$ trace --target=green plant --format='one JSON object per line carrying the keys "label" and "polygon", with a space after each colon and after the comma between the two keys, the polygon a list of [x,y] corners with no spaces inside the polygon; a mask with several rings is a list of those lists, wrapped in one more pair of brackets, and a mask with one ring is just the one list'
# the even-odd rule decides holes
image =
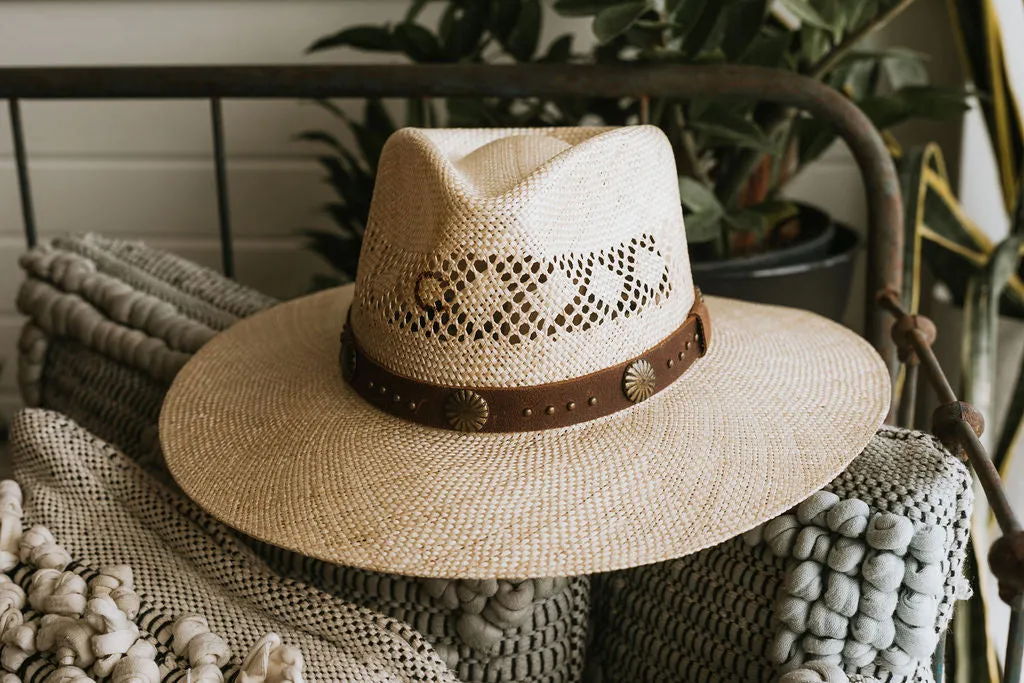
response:
{"label": "green plant", "polygon": [[[822,80],[858,103],[882,131],[916,117],[945,117],[963,110],[963,93],[927,86],[926,56],[903,49],[869,50],[862,43],[915,0],[665,0],[555,0],[554,10],[564,15],[592,17],[594,48],[576,52],[572,35],[562,35],[540,48],[543,9],[539,0],[441,0],[441,19],[432,28],[421,21],[425,0],[414,0],[403,20],[392,25],[351,26],[316,40],[309,49],[316,52],[341,47],[403,55],[414,62],[685,63],[732,63],[776,67]],[[793,230],[779,230],[797,211],[780,194],[788,181],[827,149],[837,135],[828,125],[772,104],[708,100],[682,102],[656,99],[649,103],[649,122],[664,129],[675,149],[688,235],[695,258],[723,258],[771,248],[794,238]],[[300,138],[325,145],[328,154],[319,158],[338,199],[327,207],[338,230],[310,232],[313,244],[344,276],[352,276],[380,144],[396,127],[380,102],[369,102],[359,121],[328,105],[356,140],[359,154],[347,151],[334,136],[323,131],[306,132]],[[632,99],[462,99],[435,102],[410,99],[405,107],[403,125],[492,126],[574,125],[585,121],[619,126],[639,120],[641,103]]]}
{"label": "green plant", "polygon": [[[991,425],[1002,411],[1002,427],[991,441],[990,458],[1005,475],[1024,421],[1024,365],[1019,369],[1008,405],[995,405],[997,344],[1000,316],[1024,319],[1024,174],[1024,129],[1007,78],[995,10],[991,1],[946,0],[968,78],[983,96],[979,101],[995,156],[1003,203],[1010,218],[1010,234],[1000,242],[994,244],[961,208],[950,185],[940,150],[934,145],[908,151],[898,161],[906,212],[905,241],[904,305],[915,312],[919,305],[922,266],[927,264],[935,277],[949,289],[954,303],[964,308],[961,341],[962,397],[981,411]],[[978,582],[987,568],[986,554],[992,543],[990,511],[983,497],[975,500],[968,573],[975,588],[973,598],[958,605],[954,626],[953,668],[949,678],[957,683],[998,680],[1000,674],[992,644],[988,637],[988,597]]]}

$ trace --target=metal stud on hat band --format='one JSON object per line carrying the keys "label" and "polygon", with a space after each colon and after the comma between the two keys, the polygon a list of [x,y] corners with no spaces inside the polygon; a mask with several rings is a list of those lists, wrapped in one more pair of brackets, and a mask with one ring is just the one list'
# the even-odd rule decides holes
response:
{"label": "metal stud on hat band", "polygon": [[644,401],[670,385],[707,351],[710,340],[710,318],[699,291],[695,289],[695,303],[683,324],[661,342],[637,358],[584,376],[564,381],[525,387],[493,388],[440,386],[398,375],[383,367],[365,354],[348,325],[342,333],[340,359],[341,375],[362,398],[387,413],[424,425],[464,432],[521,432],[563,427],[603,417]]}

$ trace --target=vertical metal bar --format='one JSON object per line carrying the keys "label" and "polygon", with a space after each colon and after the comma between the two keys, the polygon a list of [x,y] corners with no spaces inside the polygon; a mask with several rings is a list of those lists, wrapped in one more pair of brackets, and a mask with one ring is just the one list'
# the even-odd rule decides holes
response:
{"label": "vertical metal bar", "polygon": [[1020,683],[1022,672],[1022,660],[1024,660],[1024,615],[1019,606],[1022,599],[1018,598],[1018,603],[1011,612],[1009,625],[1004,675],[1004,683]]}
{"label": "vertical metal bar", "polygon": [[233,244],[231,233],[231,228],[223,127],[222,103],[219,97],[210,98],[212,130],[219,226],[223,272],[228,278],[234,278],[235,274]]}
{"label": "vertical metal bar", "polygon": [[19,100],[12,97],[8,102],[11,124],[12,136],[22,212],[23,227],[27,248],[33,248],[37,242],[37,235],[26,152]]}
{"label": "vertical metal bar", "polygon": [[915,414],[916,400],[916,396],[918,384],[918,370],[919,366],[917,362],[906,364],[903,386],[903,390],[898,409],[898,425],[905,428],[913,428]]}

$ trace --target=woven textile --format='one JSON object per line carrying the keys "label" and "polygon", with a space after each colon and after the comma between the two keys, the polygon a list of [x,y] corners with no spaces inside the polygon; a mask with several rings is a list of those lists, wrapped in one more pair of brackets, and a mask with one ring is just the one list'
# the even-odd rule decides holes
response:
{"label": "woven textile", "polygon": [[[19,365],[23,396],[28,403],[61,411],[104,440],[111,441],[161,480],[166,477],[155,434],[158,414],[169,379],[197,344],[182,341],[209,338],[238,318],[275,303],[271,299],[240,286],[207,269],[137,243],[87,236],[62,238],[34,250],[21,259],[29,277],[18,298],[21,309],[30,319],[22,336]],[[589,581],[586,577],[490,586],[467,582],[436,583],[357,570],[319,562],[245,539],[278,573],[306,581],[341,599],[387,614],[417,628],[463,681],[542,681],[556,683],[578,680],[582,669],[589,608]]]}
{"label": "woven textile", "polygon": [[[210,629],[224,638],[236,654],[249,651],[268,631],[278,633],[284,642],[301,648],[308,679],[320,681],[452,681],[456,680],[422,636],[408,626],[295,581],[281,579],[229,530],[186,500],[156,482],[128,458],[57,413],[29,409],[19,414],[11,424],[15,474],[24,491],[26,525],[42,524],[51,530],[73,559],[72,570],[89,579],[104,565],[129,564],[133,570],[136,590],[143,602],[136,621],[156,646],[164,680],[183,680],[185,663],[170,656],[171,622],[185,613],[199,613],[209,621]],[[23,681],[41,681],[54,669],[35,656],[22,666]],[[226,668],[229,677],[240,663],[236,655]]]}
{"label": "woven textile", "polygon": [[929,657],[950,619],[954,601],[965,597],[968,590],[961,574],[966,551],[971,502],[970,475],[932,436],[884,427],[851,466],[819,494],[749,534],[680,560],[604,575],[595,586],[598,642],[595,650],[607,680],[725,682],[737,680],[771,682],[779,673],[821,660],[853,674],[888,682],[930,683]]}

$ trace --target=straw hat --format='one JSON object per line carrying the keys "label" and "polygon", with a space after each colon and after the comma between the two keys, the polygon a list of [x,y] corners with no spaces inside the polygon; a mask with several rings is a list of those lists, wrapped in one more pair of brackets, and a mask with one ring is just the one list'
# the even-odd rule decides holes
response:
{"label": "straw hat", "polygon": [[256,538],[323,560],[384,572],[446,578],[512,578],[572,575],[612,570],[679,557],[722,541],[781,513],[833,479],[866,445],[887,412],[890,387],[885,364],[867,343],[845,328],[807,312],[708,297],[706,301],[693,289],[671,145],[657,128],[637,127],[506,130],[401,130],[388,141],[382,155],[356,283],[283,304],[245,320],[208,342],[177,376],[161,412],[160,432],[167,463],[180,486],[214,516]]}

